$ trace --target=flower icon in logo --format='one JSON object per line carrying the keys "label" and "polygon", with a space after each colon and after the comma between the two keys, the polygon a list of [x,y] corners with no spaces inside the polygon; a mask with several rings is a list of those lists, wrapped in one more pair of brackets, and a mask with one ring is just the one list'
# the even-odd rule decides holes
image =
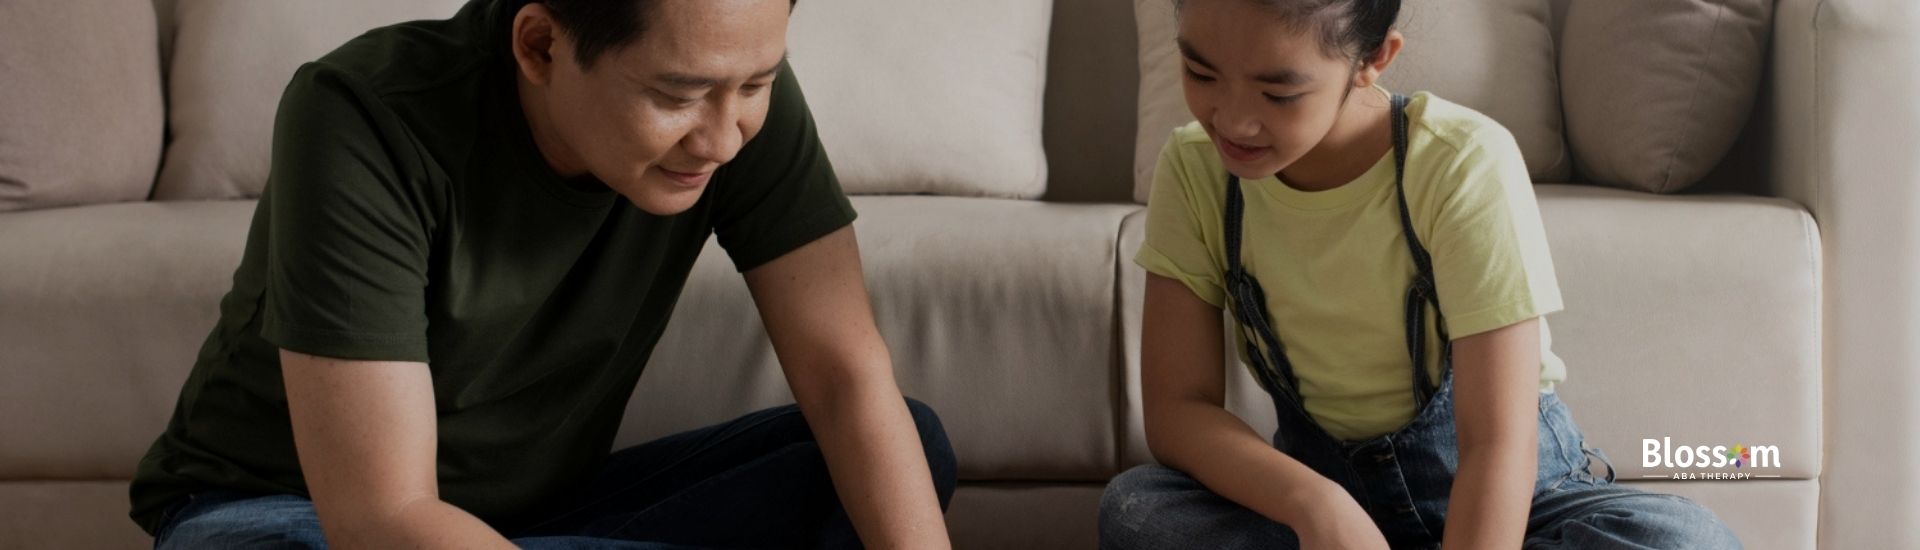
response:
{"label": "flower icon in logo", "polygon": [[1735,445],[1733,448],[1728,450],[1726,456],[1731,461],[1731,465],[1738,468],[1751,463],[1750,449],[1743,445]]}

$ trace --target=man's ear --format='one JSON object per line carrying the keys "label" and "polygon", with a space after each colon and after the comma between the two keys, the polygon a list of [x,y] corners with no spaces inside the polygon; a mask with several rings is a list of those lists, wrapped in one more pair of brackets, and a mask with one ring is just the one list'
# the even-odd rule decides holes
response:
{"label": "man's ear", "polygon": [[556,63],[570,59],[569,52],[565,50],[570,44],[551,12],[542,2],[528,2],[515,16],[510,37],[510,46],[521,74],[534,85],[546,85],[550,80]]}
{"label": "man's ear", "polygon": [[1405,45],[1405,37],[1397,30],[1390,30],[1377,52],[1369,59],[1363,60],[1360,70],[1356,72],[1354,86],[1363,88],[1373,86],[1378,79],[1392,63]]}

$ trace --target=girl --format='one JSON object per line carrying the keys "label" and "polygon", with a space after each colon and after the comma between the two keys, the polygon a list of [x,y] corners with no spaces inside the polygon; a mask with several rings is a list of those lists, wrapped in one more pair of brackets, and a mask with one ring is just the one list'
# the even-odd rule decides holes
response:
{"label": "girl", "polygon": [[[1639,492],[1591,475],[1580,432],[1552,389],[1565,375],[1541,316],[1562,308],[1529,176],[1512,136],[1487,117],[1429,94],[1399,97],[1374,85],[1405,42],[1394,28],[1400,0],[1176,0],[1186,102],[1198,121],[1175,131],[1158,162],[1145,244],[1135,260],[1147,270],[1142,378],[1148,444],[1161,464],[1134,468],[1111,481],[1101,507],[1103,548],[1386,548],[1392,546],[1472,548],[1738,548],[1740,543],[1712,513],[1683,498]],[[1271,445],[1223,407],[1222,307],[1232,312],[1240,357],[1274,400],[1280,426]]]}

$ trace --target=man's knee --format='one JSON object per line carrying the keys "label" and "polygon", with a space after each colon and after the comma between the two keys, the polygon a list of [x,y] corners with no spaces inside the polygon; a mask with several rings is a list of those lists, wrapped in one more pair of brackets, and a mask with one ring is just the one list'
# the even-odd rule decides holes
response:
{"label": "man's knee", "polygon": [[916,428],[943,509],[949,501],[957,482],[957,458],[942,424],[936,412],[928,405],[909,396],[906,402]]}

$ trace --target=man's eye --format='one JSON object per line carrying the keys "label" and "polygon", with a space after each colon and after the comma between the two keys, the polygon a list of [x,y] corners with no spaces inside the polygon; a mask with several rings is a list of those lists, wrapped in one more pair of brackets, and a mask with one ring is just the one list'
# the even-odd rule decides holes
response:
{"label": "man's eye", "polygon": [[749,97],[756,95],[769,86],[762,84],[748,84],[741,87],[740,91],[741,95]]}
{"label": "man's eye", "polygon": [[698,102],[700,98],[691,98],[678,96],[659,90],[654,90],[654,94],[663,105],[676,109],[689,107]]}
{"label": "man's eye", "polygon": [[1212,77],[1200,74],[1189,67],[1183,67],[1183,71],[1187,78],[1200,82],[1211,82],[1216,80]]}

